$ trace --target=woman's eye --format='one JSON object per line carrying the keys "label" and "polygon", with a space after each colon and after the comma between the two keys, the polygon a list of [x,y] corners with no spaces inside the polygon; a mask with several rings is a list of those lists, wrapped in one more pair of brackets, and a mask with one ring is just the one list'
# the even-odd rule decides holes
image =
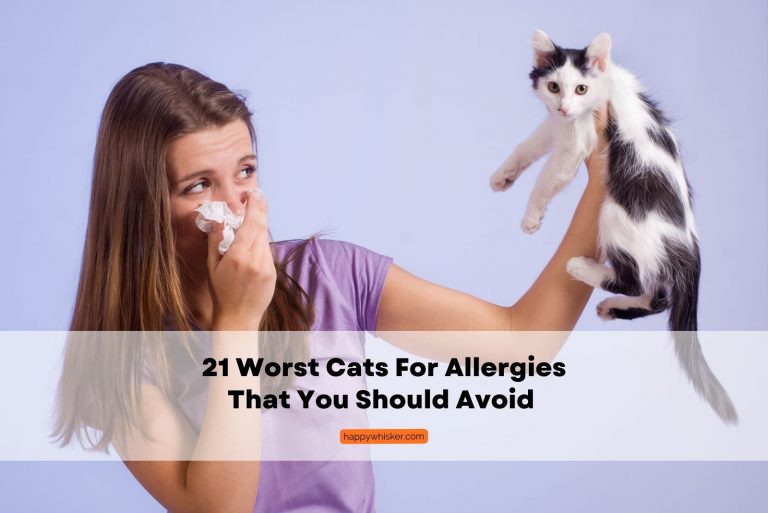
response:
{"label": "woman's eye", "polygon": [[247,173],[244,177],[244,178],[248,178],[255,173],[256,169],[252,166],[247,167],[240,170],[240,173],[246,172]]}
{"label": "woman's eye", "polygon": [[557,83],[555,82],[549,82],[548,85],[548,90],[553,93],[558,93],[559,91],[559,87]]}
{"label": "woman's eye", "polygon": [[575,89],[576,94],[581,95],[583,95],[587,92],[588,88],[586,85],[580,84],[582,85],[578,85]]}
{"label": "woman's eye", "polygon": [[187,193],[198,193],[203,191],[203,187],[204,185],[205,187],[206,183],[205,181],[201,181],[188,188],[184,191],[185,195]]}

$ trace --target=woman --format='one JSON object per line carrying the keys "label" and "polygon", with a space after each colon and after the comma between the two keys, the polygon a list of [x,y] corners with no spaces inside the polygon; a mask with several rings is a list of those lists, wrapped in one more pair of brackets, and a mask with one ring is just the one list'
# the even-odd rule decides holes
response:
{"label": "woman", "polygon": [[[596,220],[603,197],[604,138],[586,162],[590,180],[561,245],[531,288],[511,307],[500,306],[419,279],[393,263],[391,259],[347,242],[324,240],[270,242],[266,200],[258,191],[254,129],[244,100],[219,83],[183,66],[155,62],[129,72],[113,89],[102,115],[95,153],[92,192],[83,263],[71,331],[123,331],[200,330],[214,332],[211,352],[216,360],[244,353],[301,359],[306,347],[265,345],[251,332],[371,331],[406,350],[432,358],[445,358],[446,347],[417,338],[396,336],[402,331],[571,331],[592,291],[566,274],[566,260],[577,255],[596,256]],[[140,483],[171,512],[284,511],[312,506],[319,511],[369,511],[373,509],[373,482],[370,462],[260,462],[261,433],[269,429],[269,416],[257,410],[235,410],[225,390],[260,387],[258,379],[243,376],[215,377],[209,380],[205,410],[181,412],[173,405],[162,365],[162,349],[153,349],[150,358],[158,373],[143,369],[144,345],[113,344],[106,348],[81,339],[68,343],[60,386],[58,418],[54,435],[65,445],[92,427],[103,433],[94,447],[105,450],[111,442]],[[216,249],[222,237],[221,227],[207,236],[195,226],[196,208],[205,200],[220,200],[245,218],[231,247],[222,257]],[[113,370],[115,387],[88,379],[116,361],[128,362],[127,371]],[[352,358],[362,358],[362,345],[315,348],[318,359],[341,352]],[[551,359],[563,341],[535,348],[538,359]],[[129,456],[146,451],[169,456],[163,461],[139,461]],[[208,461],[228,452],[251,455],[243,461]],[[534,350],[521,341],[511,350],[525,356]],[[192,447],[192,457],[181,448]]]}

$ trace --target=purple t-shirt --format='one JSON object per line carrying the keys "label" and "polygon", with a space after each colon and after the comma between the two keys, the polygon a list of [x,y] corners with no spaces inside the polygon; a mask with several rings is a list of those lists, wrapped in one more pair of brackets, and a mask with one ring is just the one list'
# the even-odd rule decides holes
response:
{"label": "purple t-shirt", "polygon": [[[303,251],[288,264],[286,270],[311,297],[316,313],[316,319],[312,329],[320,331],[365,331],[374,332],[379,301],[385,278],[392,259],[357,245],[342,241],[323,239],[313,239],[308,245],[309,251]],[[301,241],[297,239],[275,243],[278,256],[281,259]]]}
{"label": "purple t-shirt", "polygon": [[[312,332],[375,332],[378,307],[382,289],[392,258],[348,242],[324,239],[315,239],[296,252],[286,267],[286,271],[309,295],[316,311]],[[266,459],[262,463],[255,512],[330,513],[374,511],[374,481],[371,461],[273,461]],[[262,452],[269,452],[269,440],[322,440],[333,451],[342,448],[338,442],[338,428],[367,428],[367,417],[363,410],[334,408],[302,410],[299,402],[298,408],[262,410],[262,439],[266,442]],[[174,370],[179,380],[174,388],[180,391],[176,401],[195,431],[199,433],[205,409],[206,383],[201,377],[198,366]],[[322,369],[329,358],[340,357],[346,362],[365,360],[364,336],[321,337],[309,346],[310,358],[317,359]],[[296,378],[291,388],[322,390],[330,387],[342,391],[365,388],[365,377],[347,377],[330,381],[306,376]],[[280,241],[274,245],[281,261],[301,240]],[[151,369],[145,368],[145,380],[153,382]]]}
{"label": "purple t-shirt", "polygon": [[[286,270],[308,294],[314,305],[316,316],[312,331],[375,331],[378,306],[385,278],[392,259],[351,243],[332,240],[316,239],[287,265]],[[374,512],[374,481],[371,461],[302,462],[286,461],[266,461],[262,463],[259,491],[255,512]],[[363,361],[365,356],[364,340],[358,339],[359,344],[324,348],[313,346],[309,355],[321,362],[336,355],[348,362],[352,360]],[[284,241],[277,245],[280,259],[300,241]],[[365,427],[368,419],[350,418],[346,427]],[[348,337],[338,339],[344,344],[353,340]],[[364,378],[359,378],[356,387],[364,386]]]}

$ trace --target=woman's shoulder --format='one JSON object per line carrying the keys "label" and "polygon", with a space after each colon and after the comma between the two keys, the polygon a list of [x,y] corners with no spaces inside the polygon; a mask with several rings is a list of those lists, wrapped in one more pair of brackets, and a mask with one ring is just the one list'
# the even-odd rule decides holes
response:
{"label": "woman's shoulder", "polygon": [[[321,326],[325,330],[351,329],[373,331],[375,324],[376,312],[384,282],[392,258],[351,242],[334,239],[312,237],[308,239],[295,239],[279,241],[274,244],[278,258],[283,262],[286,270],[304,290],[316,299],[322,297],[324,308],[331,309],[335,308],[334,312],[324,312],[328,318],[337,320]],[[339,323],[341,318],[348,318],[349,322]]]}
{"label": "woman's shoulder", "polygon": [[330,247],[337,247],[352,246],[363,247],[356,244],[338,239],[329,238],[319,235],[315,235],[307,238],[303,238],[286,239],[273,242],[273,245],[278,248],[290,249],[300,245],[303,243],[308,243]]}
{"label": "woman's shoulder", "polygon": [[357,266],[392,259],[365,247],[354,243],[342,240],[314,236],[307,239],[289,239],[274,242],[275,254],[281,261],[287,259],[310,260],[314,264],[327,269],[331,268],[340,271],[350,271]]}

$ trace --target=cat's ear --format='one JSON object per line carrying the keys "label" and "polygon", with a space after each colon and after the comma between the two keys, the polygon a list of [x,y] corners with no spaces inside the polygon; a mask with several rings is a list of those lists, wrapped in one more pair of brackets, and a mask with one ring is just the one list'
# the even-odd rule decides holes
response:
{"label": "cat's ear", "polygon": [[604,32],[597,35],[586,49],[586,53],[590,67],[597,66],[600,71],[605,71],[606,63],[610,61],[611,39],[609,33]]}
{"label": "cat's ear", "polygon": [[555,45],[544,31],[537,29],[533,33],[532,43],[534,51],[534,65],[536,68],[545,66],[551,56],[555,51]]}

